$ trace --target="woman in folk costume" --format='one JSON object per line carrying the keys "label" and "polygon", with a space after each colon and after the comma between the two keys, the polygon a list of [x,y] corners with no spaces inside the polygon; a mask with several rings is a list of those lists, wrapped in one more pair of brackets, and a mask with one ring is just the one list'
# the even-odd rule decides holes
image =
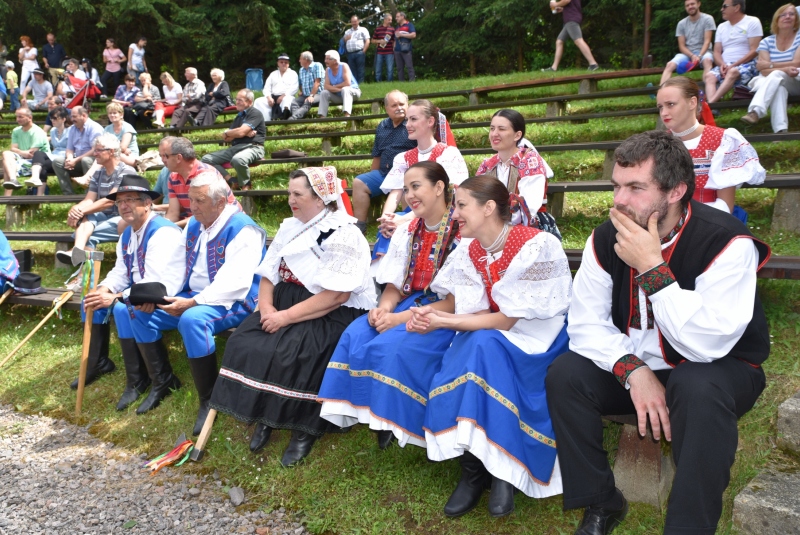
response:
{"label": "woman in folk costume", "polygon": [[402,447],[409,443],[425,448],[425,439],[422,427],[430,382],[440,367],[442,358],[456,332],[444,329],[424,334],[407,332],[406,324],[411,317],[410,307],[428,305],[441,310],[454,312],[453,298],[441,301],[428,291],[431,282],[449,254],[459,243],[458,224],[452,220],[452,194],[447,173],[438,162],[425,161],[414,164],[405,172],[404,195],[415,216],[412,221],[401,224],[394,232],[385,259],[381,264],[376,277],[377,283],[386,285],[377,308],[353,322],[343,334],[328,366],[318,398],[322,403],[322,417],[342,428],[363,422],[378,433],[378,445],[384,450],[395,436]]}
{"label": "woman in folk costume", "polygon": [[410,166],[419,161],[434,161],[442,165],[447,173],[451,184],[456,186],[468,177],[469,173],[463,157],[455,145],[455,140],[443,115],[429,100],[416,100],[408,107],[406,127],[408,132],[408,138],[417,142],[417,147],[395,156],[392,167],[381,185],[381,190],[388,194],[382,217],[378,219],[380,223],[377,241],[373,249],[373,259],[380,257],[387,251],[392,233],[401,224],[414,218],[409,207],[401,214],[394,213],[403,190],[405,172]]}
{"label": "woman in folk costume", "polygon": [[325,369],[340,337],[349,324],[375,306],[376,297],[374,285],[368,273],[370,261],[369,245],[341,204],[342,188],[334,167],[296,169],[289,176],[289,204],[294,216],[284,220],[256,273],[262,276],[259,292],[258,310],[245,320],[228,341],[219,376],[213,390],[211,407],[243,421],[257,423],[249,448],[255,452],[263,448],[274,428],[293,430],[291,440],[281,459],[283,466],[290,466],[307,456],[316,440],[327,431],[337,428],[319,417],[320,405],[315,400]]}
{"label": "woman in folk costume", "polygon": [[477,176],[464,181],[456,192],[454,218],[459,224],[462,240],[430,287],[440,298],[454,296],[456,313],[447,313],[428,306],[413,308],[409,329],[420,333],[438,329],[452,329],[458,331],[431,383],[424,425],[429,459],[439,461],[459,457],[462,477],[443,510],[447,516],[457,517],[475,508],[484,489],[490,487],[489,511],[492,516],[504,516],[514,510],[514,488],[532,497],[548,497],[562,492],[555,440],[545,396],[545,374],[552,359],[567,350],[566,318],[571,292],[571,277],[568,262],[560,243],[552,234],[525,225],[511,225],[510,199],[506,188],[491,176]]}
{"label": "woman in folk costume", "polygon": [[663,84],[657,93],[657,104],[661,118],[667,128],[682,141],[691,154],[694,164],[696,183],[693,199],[735,215],[746,222],[747,214],[739,206],[734,209],[735,193],[737,188],[744,184],[762,184],[767,173],[760,163],[756,151],[738,131],[732,128],[725,129],[714,126],[711,113],[702,113],[706,123],[702,126],[697,120],[697,111],[699,99],[699,88],[695,82],[685,77],[679,76],[672,78]]}
{"label": "woman in folk costume", "polygon": [[483,161],[477,171],[476,175],[488,174],[500,180],[510,193],[518,197],[512,200],[512,224],[525,224],[552,233],[560,240],[561,236],[554,218],[547,211],[547,182],[553,175],[552,171],[534,147],[524,138],[526,125],[524,118],[519,112],[509,109],[500,109],[493,115],[490,126],[489,139],[492,147],[498,153]]}

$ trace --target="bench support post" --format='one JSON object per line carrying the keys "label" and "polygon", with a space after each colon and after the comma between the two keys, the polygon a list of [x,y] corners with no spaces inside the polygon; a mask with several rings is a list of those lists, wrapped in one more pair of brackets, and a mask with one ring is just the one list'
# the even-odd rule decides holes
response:
{"label": "bench support post", "polygon": [[253,216],[255,208],[255,204],[254,197],[250,196],[239,196],[238,200],[242,207],[242,211],[249,216]]}
{"label": "bench support post", "polygon": [[649,428],[646,438],[639,437],[637,426],[624,424],[613,471],[616,485],[629,501],[650,504],[660,508],[664,505],[669,495],[675,470],[671,457],[663,454],[660,442],[655,442]]}
{"label": "bench support post", "polygon": [[379,102],[372,102],[371,106],[371,110],[372,114],[380,114],[381,112],[381,106]]}
{"label": "bench support post", "polygon": [[[70,242],[55,242],[55,251],[68,251],[73,248],[73,244]],[[62,268],[73,269],[73,266],[71,264],[67,264],[60,261],[56,255],[55,258],[55,268]]]}
{"label": "bench support post", "polygon": [[473,106],[479,104],[480,96],[478,93],[470,93],[468,98],[469,100],[469,105]]}
{"label": "bench support post", "polygon": [[362,128],[364,120],[350,120],[349,123],[347,130],[352,131],[356,131]]}
{"label": "bench support post", "polygon": [[615,163],[614,154],[614,150],[607,150],[605,156],[603,167],[603,171],[602,180],[610,180],[612,177],[613,170]]}
{"label": "bench support post", "polygon": [[33,215],[38,209],[40,205],[6,205],[6,230],[11,230],[14,226],[23,225],[28,218],[29,215]]}
{"label": "bench support post", "polygon": [[777,230],[795,232],[800,232],[800,212],[797,208],[800,201],[800,189],[779,189],[774,202],[774,208],[772,222],[772,231]]}
{"label": "bench support post", "polygon": [[324,137],[322,140],[322,150],[325,155],[330,156],[332,153],[332,148],[341,146],[341,137]]}
{"label": "bench support post", "polygon": [[547,211],[557,220],[562,217],[563,213],[564,203],[564,192],[558,192],[554,193],[547,193]]}
{"label": "bench support post", "polygon": [[564,101],[558,101],[554,102],[550,102],[546,103],[546,110],[545,117],[558,117],[563,116],[567,114],[567,103]]}
{"label": "bench support post", "polygon": [[580,81],[578,94],[587,94],[597,92],[598,88],[597,87],[597,80],[591,79],[585,79]]}

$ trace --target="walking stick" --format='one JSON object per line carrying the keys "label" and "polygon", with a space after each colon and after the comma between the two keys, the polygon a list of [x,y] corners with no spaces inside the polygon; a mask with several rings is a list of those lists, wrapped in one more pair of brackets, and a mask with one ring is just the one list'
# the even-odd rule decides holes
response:
{"label": "walking stick", "polygon": [[53,308],[40,322],[9,354],[0,364],[0,368],[17,353],[21,348],[66,302],[70,300],[74,293],[71,291],[66,291],[58,298],[54,302]]}
{"label": "walking stick", "polygon": [[210,436],[213,424],[217,415],[217,410],[210,409],[198,439],[190,455],[189,459],[195,462],[201,461],[205,452],[205,447]]}
{"label": "walking stick", "polygon": [[0,298],[0,305],[2,305],[7,298],[7,297],[13,293],[13,288],[10,288],[4,292]]}
{"label": "walking stick", "polygon": [[[85,315],[84,332],[78,384],[75,414],[79,416],[81,412],[87,371],[93,321],[94,307],[85,307]],[[86,262],[93,262],[93,268],[90,274],[89,289],[93,289],[97,287],[101,263],[104,253],[99,251],[85,251],[85,255]]]}

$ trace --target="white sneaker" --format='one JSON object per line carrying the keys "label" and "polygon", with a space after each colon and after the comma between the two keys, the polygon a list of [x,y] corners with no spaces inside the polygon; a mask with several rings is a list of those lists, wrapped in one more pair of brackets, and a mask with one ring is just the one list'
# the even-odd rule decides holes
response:
{"label": "white sneaker", "polygon": [[24,182],[25,186],[32,187],[37,187],[42,186],[44,185],[40,179],[31,177],[31,178],[26,179]]}
{"label": "white sneaker", "polygon": [[3,188],[9,190],[16,190],[22,188],[22,187],[17,180],[7,180],[3,182]]}
{"label": "white sneaker", "polygon": [[72,250],[68,251],[56,251],[56,258],[61,262],[70,266],[72,265]]}

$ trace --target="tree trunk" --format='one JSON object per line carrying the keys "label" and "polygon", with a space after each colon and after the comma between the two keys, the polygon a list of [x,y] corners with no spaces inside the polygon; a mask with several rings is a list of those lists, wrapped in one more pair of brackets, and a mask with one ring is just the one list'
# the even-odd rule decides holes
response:
{"label": "tree trunk", "polygon": [[524,53],[523,51],[524,47],[524,34],[522,29],[518,29],[517,50],[517,72],[524,72]]}
{"label": "tree trunk", "polygon": [[471,53],[469,56],[470,60],[470,76],[475,78],[476,74],[476,64],[475,55]]}

